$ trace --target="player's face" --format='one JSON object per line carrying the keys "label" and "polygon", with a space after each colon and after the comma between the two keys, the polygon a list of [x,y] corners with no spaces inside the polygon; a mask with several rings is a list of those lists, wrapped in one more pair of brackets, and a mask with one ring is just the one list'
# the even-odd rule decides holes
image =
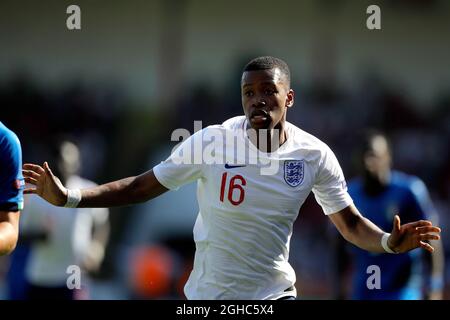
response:
{"label": "player's face", "polygon": [[390,169],[391,159],[388,144],[385,138],[381,136],[376,136],[371,142],[369,150],[365,151],[364,162],[364,166],[367,173],[373,177],[378,178],[382,178]]}
{"label": "player's face", "polygon": [[294,91],[290,89],[286,76],[278,68],[268,70],[248,71],[243,73],[241,84],[241,92],[243,109],[248,121],[253,129],[268,129],[279,128],[279,124],[284,122],[286,118],[286,112],[287,108],[292,106],[294,101]]}

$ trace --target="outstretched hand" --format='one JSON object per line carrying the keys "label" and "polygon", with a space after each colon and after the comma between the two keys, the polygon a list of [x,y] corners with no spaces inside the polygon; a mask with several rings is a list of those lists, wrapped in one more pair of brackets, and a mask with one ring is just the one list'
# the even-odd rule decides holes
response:
{"label": "outstretched hand", "polygon": [[47,162],[44,162],[43,167],[33,164],[27,164],[29,163],[23,165],[23,173],[25,181],[35,186],[34,188],[28,188],[24,190],[24,194],[37,194],[50,203],[57,206],[61,206],[65,205],[67,198],[67,190],[62,184],[58,177],[54,175],[49,167]]}
{"label": "outstretched hand", "polygon": [[437,235],[442,231],[439,227],[433,226],[431,221],[422,220],[401,225],[400,222],[400,218],[397,214],[394,218],[393,227],[391,234],[388,240],[388,246],[397,253],[403,253],[420,247],[432,253],[435,249],[426,241],[431,240],[439,240],[441,236]]}

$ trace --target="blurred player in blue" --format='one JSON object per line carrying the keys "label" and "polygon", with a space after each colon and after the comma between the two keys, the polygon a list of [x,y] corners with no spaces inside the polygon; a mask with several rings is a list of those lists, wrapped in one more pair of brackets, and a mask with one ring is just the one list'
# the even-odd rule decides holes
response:
{"label": "blurred player in blue", "polygon": [[22,174],[22,156],[20,142],[16,135],[0,121],[0,255],[10,254],[16,246],[18,238],[18,228],[20,212],[23,208],[23,194],[24,180]]}
{"label": "blurred player in blue", "polygon": [[[337,297],[345,298],[343,281],[346,268],[346,252],[350,254],[353,262],[352,275],[351,298],[361,300],[403,300],[436,299],[442,298],[443,280],[443,258],[440,241],[436,241],[434,245],[436,250],[432,253],[422,250],[414,250],[401,255],[392,255],[381,253],[372,253],[360,249],[354,246],[347,252],[343,241],[337,241],[338,274],[336,278],[338,282]],[[396,171],[391,169],[391,154],[389,144],[385,136],[378,132],[370,132],[365,135],[362,147],[363,175],[349,182],[349,192],[355,204],[365,215],[369,219],[381,228],[385,229],[391,226],[393,217],[398,214],[403,222],[409,222],[419,220],[436,219],[436,213],[425,185],[419,178]],[[380,289],[375,288],[369,289],[367,282],[369,277],[375,273],[367,268],[373,265],[378,266],[380,271]]]}

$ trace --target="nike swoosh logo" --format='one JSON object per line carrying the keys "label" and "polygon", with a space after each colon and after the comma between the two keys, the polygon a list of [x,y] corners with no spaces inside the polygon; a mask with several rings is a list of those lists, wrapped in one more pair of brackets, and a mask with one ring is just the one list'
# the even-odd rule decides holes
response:
{"label": "nike swoosh logo", "polygon": [[231,169],[235,168],[246,167],[246,165],[233,165],[225,164],[225,169]]}

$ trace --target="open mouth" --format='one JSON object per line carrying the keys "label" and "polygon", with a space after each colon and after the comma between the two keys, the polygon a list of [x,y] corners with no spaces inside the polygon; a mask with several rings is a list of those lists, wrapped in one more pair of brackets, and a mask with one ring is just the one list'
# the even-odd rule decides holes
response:
{"label": "open mouth", "polygon": [[252,122],[257,123],[262,123],[267,121],[270,117],[268,112],[264,110],[260,109],[259,109],[252,112],[250,118]]}

